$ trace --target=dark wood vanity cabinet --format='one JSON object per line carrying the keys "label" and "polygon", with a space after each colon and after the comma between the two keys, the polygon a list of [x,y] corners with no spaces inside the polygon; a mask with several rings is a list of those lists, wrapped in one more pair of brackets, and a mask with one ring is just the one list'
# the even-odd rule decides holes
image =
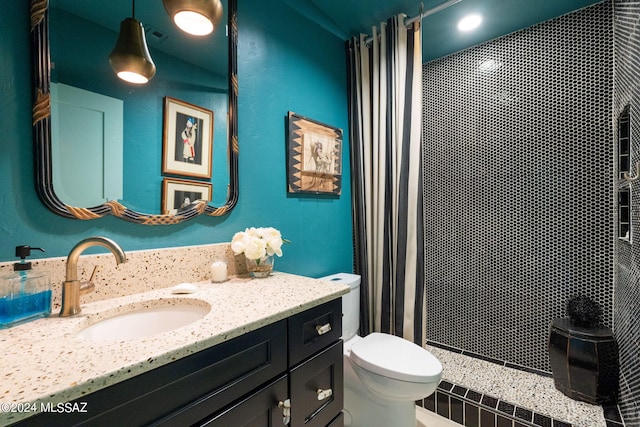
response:
{"label": "dark wood vanity cabinet", "polygon": [[291,426],[323,427],[329,425],[334,418],[341,413],[343,406],[343,344],[340,338],[342,334],[342,313],[341,298],[292,316],[288,321],[288,341],[289,381],[292,411],[291,412]]}
{"label": "dark wood vanity cabinet", "polygon": [[[342,322],[341,299],[337,299],[295,315],[287,319],[287,368],[285,374],[276,380],[258,389],[252,394],[209,418],[197,424],[209,427],[264,427],[270,426],[313,427],[339,427],[344,425],[341,414],[343,406],[343,344],[340,339]],[[279,404],[290,406],[288,414]]]}
{"label": "dark wood vanity cabinet", "polygon": [[14,424],[22,426],[63,425],[113,426],[118,425],[190,426],[259,427],[283,426],[336,427],[343,426],[341,411],[343,407],[343,375],[341,329],[341,298],[334,300],[165,365],[87,395],[74,401],[84,406],[87,412],[59,413],[40,413]]}

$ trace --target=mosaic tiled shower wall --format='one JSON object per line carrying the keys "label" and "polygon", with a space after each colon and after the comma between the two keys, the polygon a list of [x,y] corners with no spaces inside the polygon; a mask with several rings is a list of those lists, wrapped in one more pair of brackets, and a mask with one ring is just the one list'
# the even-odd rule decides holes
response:
{"label": "mosaic tiled shower wall", "polygon": [[[614,305],[616,338],[618,342],[621,367],[619,407],[628,426],[640,426],[640,338],[640,180],[630,183],[632,216],[631,241],[616,239],[615,272],[615,294]],[[618,117],[628,105],[631,128],[631,165],[640,160],[640,22],[640,3],[615,0],[614,5],[614,28],[615,62],[616,66],[614,88],[614,118]],[[630,188],[629,184],[622,180],[616,180],[616,191]],[[614,141],[618,141],[619,132],[617,126],[614,126]],[[620,177],[620,166],[616,165],[616,177]]]}
{"label": "mosaic tiled shower wall", "polygon": [[563,316],[566,299],[583,292],[602,304],[606,325],[612,326],[614,229],[612,113],[613,73],[613,33],[611,4],[602,3],[423,65],[423,82],[425,193],[427,339],[538,370],[550,371],[546,346],[550,320]]}

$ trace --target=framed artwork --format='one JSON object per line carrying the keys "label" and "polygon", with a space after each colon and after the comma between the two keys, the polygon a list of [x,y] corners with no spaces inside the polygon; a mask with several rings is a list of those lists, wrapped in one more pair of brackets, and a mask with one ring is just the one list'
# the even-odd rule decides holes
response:
{"label": "framed artwork", "polygon": [[194,204],[203,201],[210,202],[212,195],[212,184],[207,182],[203,182],[170,178],[164,178],[163,181],[161,211],[163,215],[174,215],[179,214]]}
{"label": "framed artwork", "polygon": [[288,140],[287,181],[289,193],[298,193],[303,192],[307,193],[341,195],[342,159],[342,147],[343,135],[342,130],[299,115],[289,111],[288,116]]}
{"label": "framed artwork", "polygon": [[213,111],[169,97],[164,97],[162,173],[174,174],[200,178],[212,178],[213,123]]}

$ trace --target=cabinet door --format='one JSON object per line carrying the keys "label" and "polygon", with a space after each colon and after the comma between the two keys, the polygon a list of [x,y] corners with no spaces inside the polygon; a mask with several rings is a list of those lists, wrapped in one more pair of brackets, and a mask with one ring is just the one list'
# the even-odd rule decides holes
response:
{"label": "cabinet door", "polygon": [[309,359],[292,369],[290,373],[291,426],[292,427],[323,427],[329,425],[334,418],[340,413],[343,407],[343,341],[338,341],[327,349]]}
{"label": "cabinet door", "polygon": [[283,409],[278,407],[278,402],[284,402],[287,398],[287,376],[284,375],[273,382],[260,389],[246,398],[240,401],[223,412],[199,424],[200,426],[215,427],[275,427],[284,426],[283,413]]}

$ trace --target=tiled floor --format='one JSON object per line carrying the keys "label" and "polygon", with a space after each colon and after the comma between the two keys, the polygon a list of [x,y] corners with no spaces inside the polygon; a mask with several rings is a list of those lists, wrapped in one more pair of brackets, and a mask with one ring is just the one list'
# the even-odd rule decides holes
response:
{"label": "tiled floor", "polygon": [[435,347],[427,346],[428,350],[440,360],[443,366],[443,380],[462,387],[467,388],[494,398],[502,402],[531,410],[535,413],[568,423],[575,427],[602,427],[614,425],[605,421],[602,407],[572,400],[556,389],[551,378],[506,367],[482,360]]}

